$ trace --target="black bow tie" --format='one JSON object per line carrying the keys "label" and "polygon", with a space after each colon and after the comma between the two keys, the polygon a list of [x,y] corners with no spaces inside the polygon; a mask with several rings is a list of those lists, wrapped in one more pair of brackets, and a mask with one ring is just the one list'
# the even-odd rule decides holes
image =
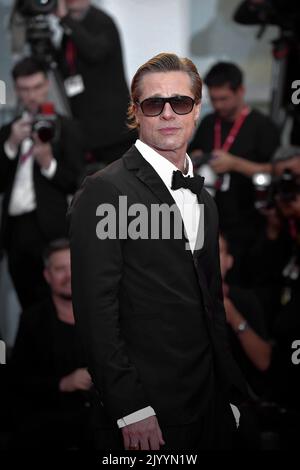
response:
{"label": "black bow tie", "polygon": [[180,170],[176,170],[178,171],[173,171],[172,182],[171,189],[176,190],[180,188],[190,189],[193,193],[200,195],[204,182],[204,178],[199,175],[192,177],[189,176],[185,177],[184,176]]}

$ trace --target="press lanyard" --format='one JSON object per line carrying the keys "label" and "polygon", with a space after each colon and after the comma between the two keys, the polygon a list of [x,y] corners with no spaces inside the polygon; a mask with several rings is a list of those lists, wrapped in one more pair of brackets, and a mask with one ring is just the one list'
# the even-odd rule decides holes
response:
{"label": "press lanyard", "polygon": [[223,146],[221,142],[221,120],[218,116],[215,121],[214,132],[214,149],[221,149],[227,152],[230,148],[235,140],[244,122],[250,111],[250,108],[247,106],[242,109],[242,111],[236,119],[230,131],[223,144]]}
{"label": "press lanyard", "polygon": [[71,75],[75,75],[76,71],[76,65],[75,67],[77,53],[75,45],[72,39],[68,37],[66,45],[66,49],[65,53],[66,59],[68,66],[69,71]]}

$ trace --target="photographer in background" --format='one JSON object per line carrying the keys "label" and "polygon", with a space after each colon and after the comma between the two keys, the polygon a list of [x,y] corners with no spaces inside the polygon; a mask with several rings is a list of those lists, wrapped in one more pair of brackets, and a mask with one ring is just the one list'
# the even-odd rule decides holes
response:
{"label": "photographer in background", "polygon": [[229,338],[235,360],[236,360],[252,392],[259,396],[263,393],[266,383],[266,377],[264,374],[270,365],[272,347],[268,339],[268,335],[265,324],[264,312],[258,298],[253,290],[238,287],[227,283],[226,278],[227,274],[233,266],[235,261],[230,253],[227,242],[223,236],[219,236],[220,260],[225,311],[229,334]]}
{"label": "photographer in background", "polygon": [[37,114],[47,101],[49,84],[44,66],[32,58],[25,58],[15,65],[12,72],[16,93],[23,111],[22,116],[0,129],[0,191],[4,194],[0,238],[1,247],[7,251],[9,271],[22,307],[28,307],[37,300],[42,299],[47,291],[43,273],[42,253],[45,245],[50,241],[66,234],[66,224],[67,196],[77,189],[83,166],[83,156],[82,145],[77,127],[71,120],[55,115],[45,116],[45,123],[35,122]]}
{"label": "photographer in background", "polygon": [[270,401],[277,403],[280,410],[277,420],[280,425],[280,445],[282,449],[294,448],[300,442],[299,427],[300,408],[299,404],[300,384],[300,366],[295,359],[295,341],[300,341],[300,196],[300,148],[279,148],[273,159],[273,176],[269,189],[268,205],[263,210],[266,221],[263,237],[257,241],[256,251],[252,255],[253,262],[261,272],[257,276],[257,280],[264,288],[269,287],[269,298],[267,302],[271,307],[269,324],[271,328],[274,346],[270,371],[272,384],[269,396]]}
{"label": "photographer in background", "polygon": [[271,360],[272,348],[265,322],[265,312],[258,297],[253,289],[243,288],[227,283],[228,274],[234,265],[235,261],[231,254],[226,239],[220,235],[219,240],[220,263],[225,312],[228,329],[228,336],[233,356],[237,363],[247,383],[249,397],[241,404],[240,408],[244,417],[242,448],[251,448],[256,449],[260,448],[260,432],[259,415],[257,412],[257,408],[263,399],[269,386],[268,375]]}
{"label": "photographer in background", "polygon": [[300,65],[300,5],[299,0],[244,0],[238,7],[235,12],[233,18],[237,23],[245,25],[261,25],[256,38],[261,38],[265,30],[268,25],[277,25],[279,28],[279,37],[272,41],[273,49],[274,73],[272,77],[271,104],[271,116],[275,123],[279,120],[283,110],[292,118],[292,127],[290,137],[290,143],[293,145],[300,145],[300,117],[299,106],[292,102],[292,85],[295,80],[300,79],[298,73]]}
{"label": "photographer in background", "polygon": [[229,242],[234,258],[236,262],[230,274],[230,280],[238,285],[242,284],[247,286],[251,282],[247,268],[247,253],[249,248],[253,243],[262,225],[262,218],[254,206],[254,189],[250,177],[257,172],[271,172],[269,161],[274,152],[279,145],[278,131],[269,118],[256,110],[250,108],[245,102],[245,88],[243,82],[243,73],[237,65],[227,62],[219,62],[213,66],[207,74],[204,81],[208,88],[210,98],[214,111],[203,119],[198,128],[190,147],[193,158],[201,162],[202,154],[211,154],[208,163],[216,176],[215,187],[216,191],[215,198],[219,210],[220,228]]}
{"label": "photographer in background", "polygon": [[[300,188],[300,147],[286,146],[278,149],[275,153],[272,160],[272,175],[259,174],[253,175],[253,180],[255,192],[255,206],[264,217],[264,229],[257,237],[251,252],[252,268],[257,287],[270,287],[270,296],[273,300],[277,299],[271,308],[270,314],[273,314],[269,321],[270,326],[274,325],[274,312],[280,308],[280,292],[283,280],[282,274],[288,260],[292,258],[294,250],[298,251],[297,233],[298,229],[297,212],[293,213],[294,207],[297,208],[298,195]],[[263,264],[264,270],[260,269]]]}
{"label": "photographer in background", "polygon": [[300,9],[298,0],[243,0],[234,13],[234,20],[239,23],[247,25],[260,24],[271,24],[278,25],[284,28],[293,27],[299,25],[300,21]]}
{"label": "photographer in background", "polygon": [[85,138],[86,149],[89,153],[91,160],[107,164],[119,157],[133,144],[136,138],[135,132],[129,131],[126,125],[127,108],[129,101],[129,93],[125,77],[119,33],[113,21],[107,14],[91,5],[89,0],[59,0],[56,13],[64,30],[61,49],[58,53],[58,66],[65,80],[65,89],[69,98],[73,115],[81,124]]}

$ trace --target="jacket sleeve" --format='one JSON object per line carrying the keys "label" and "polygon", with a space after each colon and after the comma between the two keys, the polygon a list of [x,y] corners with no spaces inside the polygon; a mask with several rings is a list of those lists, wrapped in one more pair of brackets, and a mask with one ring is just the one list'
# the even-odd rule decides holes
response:
{"label": "jacket sleeve", "polygon": [[84,164],[83,135],[79,126],[74,120],[63,118],[61,122],[61,132],[58,145],[52,145],[53,156],[57,162],[57,167],[54,176],[48,181],[66,194],[74,194],[78,188],[80,183],[80,179],[83,174]]}
{"label": "jacket sleeve", "polygon": [[66,15],[61,21],[61,24],[69,29],[71,38],[73,40],[78,52],[82,59],[90,63],[95,63],[107,60],[108,56],[111,55],[119,43],[119,37],[117,29],[112,20],[108,18],[104,21],[99,22],[97,30],[89,30],[79,21],[77,21]]}
{"label": "jacket sleeve", "polygon": [[[138,373],[127,352],[126,343],[122,334],[122,317],[119,302],[119,292],[122,281],[123,263],[123,244],[127,241],[118,239],[118,236],[99,240],[95,231],[100,219],[97,215],[97,207],[105,203],[111,205],[106,207],[111,217],[111,229],[114,230],[114,224],[118,219],[118,191],[113,184],[98,176],[87,178],[82,188],[75,197],[70,210],[70,232],[72,275],[72,285],[74,313],[86,350],[89,368],[93,381],[110,416],[115,420],[128,415],[138,410],[150,405],[144,393]],[[118,235],[118,222],[116,222],[116,232]]]}
{"label": "jacket sleeve", "polygon": [[10,134],[10,130],[11,126],[7,125],[1,128],[0,133],[0,193],[4,193],[11,183],[11,178],[13,177],[17,162],[17,157],[12,160],[7,157],[4,149],[4,145]]}

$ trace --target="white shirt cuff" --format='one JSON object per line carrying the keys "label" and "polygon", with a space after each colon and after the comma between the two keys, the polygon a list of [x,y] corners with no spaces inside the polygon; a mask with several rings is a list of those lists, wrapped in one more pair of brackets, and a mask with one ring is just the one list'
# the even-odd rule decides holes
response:
{"label": "white shirt cuff", "polygon": [[41,168],[41,172],[43,175],[44,176],[49,179],[53,178],[54,175],[56,171],[57,167],[57,160],[53,158],[52,159],[50,165],[47,169]]}
{"label": "white shirt cuff", "polygon": [[140,421],[156,414],[153,408],[149,406],[128,415],[118,420],[117,423],[119,428],[122,428],[129,425]]}
{"label": "white shirt cuff", "polygon": [[7,157],[11,160],[15,159],[17,155],[17,151],[11,147],[11,146],[7,140],[4,144],[4,150]]}
{"label": "white shirt cuff", "polygon": [[238,408],[234,405],[230,403],[231,408],[236,422],[236,426],[238,429],[239,425],[240,417],[240,412]]}

